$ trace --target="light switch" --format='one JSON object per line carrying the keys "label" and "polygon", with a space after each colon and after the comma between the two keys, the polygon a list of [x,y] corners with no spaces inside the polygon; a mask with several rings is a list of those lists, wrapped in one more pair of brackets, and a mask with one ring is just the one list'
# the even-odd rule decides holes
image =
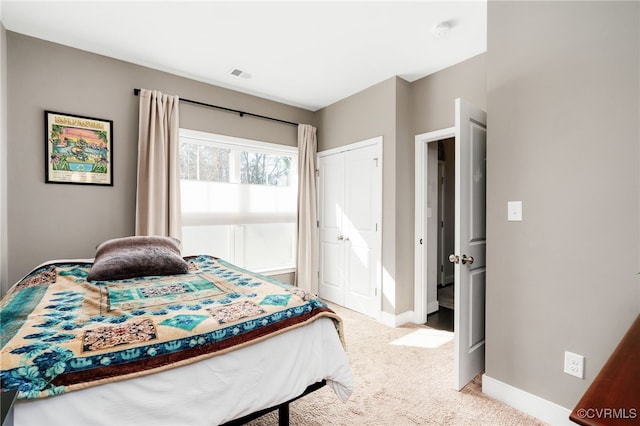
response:
{"label": "light switch", "polygon": [[522,221],[522,201],[508,201],[508,221]]}

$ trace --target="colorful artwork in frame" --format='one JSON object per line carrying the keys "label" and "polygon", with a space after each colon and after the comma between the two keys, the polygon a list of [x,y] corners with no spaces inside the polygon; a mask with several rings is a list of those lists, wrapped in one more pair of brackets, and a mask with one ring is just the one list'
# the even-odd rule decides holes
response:
{"label": "colorful artwork in frame", "polygon": [[45,111],[46,172],[46,183],[89,184],[113,186],[113,158],[112,141],[113,121],[49,111]]}

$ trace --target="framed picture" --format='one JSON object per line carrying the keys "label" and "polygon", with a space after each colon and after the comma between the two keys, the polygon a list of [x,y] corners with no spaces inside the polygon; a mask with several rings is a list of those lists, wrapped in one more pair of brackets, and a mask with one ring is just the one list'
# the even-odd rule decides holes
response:
{"label": "framed picture", "polygon": [[50,111],[45,111],[46,175],[46,183],[113,185],[113,153],[112,140],[113,122],[109,120],[87,117]]}

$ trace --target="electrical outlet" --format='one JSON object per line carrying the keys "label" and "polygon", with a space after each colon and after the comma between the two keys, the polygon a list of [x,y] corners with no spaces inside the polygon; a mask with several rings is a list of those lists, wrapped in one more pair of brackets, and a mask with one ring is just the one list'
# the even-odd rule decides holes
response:
{"label": "electrical outlet", "polygon": [[565,351],[564,364],[564,372],[568,374],[579,378],[584,380],[584,356],[579,355],[571,352]]}

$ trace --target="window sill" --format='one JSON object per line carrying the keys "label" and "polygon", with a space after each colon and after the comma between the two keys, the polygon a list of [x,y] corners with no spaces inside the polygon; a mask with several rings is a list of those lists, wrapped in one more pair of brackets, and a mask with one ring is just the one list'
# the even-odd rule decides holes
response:
{"label": "window sill", "polygon": [[292,273],[295,273],[295,268],[293,267],[289,267],[291,268],[271,269],[257,270],[253,270],[253,271],[263,275],[270,276],[280,275]]}

